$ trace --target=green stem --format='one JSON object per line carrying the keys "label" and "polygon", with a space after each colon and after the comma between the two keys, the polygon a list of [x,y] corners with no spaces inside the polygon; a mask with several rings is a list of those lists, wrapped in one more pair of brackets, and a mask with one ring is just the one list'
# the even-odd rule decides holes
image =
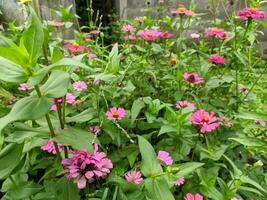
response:
{"label": "green stem", "polygon": [[115,121],[116,126],[120,129],[129,140],[130,142],[134,144],[135,143],[133,139],[132,141],[132,139],[125,129],[124,129],[116,122]]}

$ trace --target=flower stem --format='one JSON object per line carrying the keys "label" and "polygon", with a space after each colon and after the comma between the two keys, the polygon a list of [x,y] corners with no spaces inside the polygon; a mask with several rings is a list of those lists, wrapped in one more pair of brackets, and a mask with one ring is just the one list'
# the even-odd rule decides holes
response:
{"label": "flower stem", "polygon": [[125,129],[124,129],[116,122],[115,121],[116,126],[120,129],[129,140],[130,142],[134,144],[135,143],[133,139],[132,141],[132,139]]}

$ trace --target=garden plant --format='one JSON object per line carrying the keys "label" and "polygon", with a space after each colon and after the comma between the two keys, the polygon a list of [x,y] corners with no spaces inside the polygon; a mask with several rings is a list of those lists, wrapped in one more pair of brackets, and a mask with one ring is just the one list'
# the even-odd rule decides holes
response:
{"label": "garden plant", "polygon": [[[267,28],[266,13],[261,8],[267,1],[248,1],[244,7],[229,14],[227,19],[211,19],[207,22],[202,20],[205,14],[198,12],[193,0],[189,9],[181,6],[169,12],[164,5],[169,1],[159,0],[156,8],[146,10],[146,15],[117,23],[117,42],[108,44],[101,23],[90,21],[89,27],[82,27],[75,31],[75,39],[67,40],[54,34],[59,30],[64,31],[72,25],[69,21],[73,16],[68,8],[56,11],[61,20],[43,21],[28,1],[21,1],[21,7],[28,16],[24,25],[18,27],[11,23],[2,30],[0,36],[0,166],[0,187],[3,200],[201,200],[267,200],[267,194],[267,62],[261,55],[258,38],[264,36],[262,30]],[[191,31],[193,26],[200,29],[196,32]]]}

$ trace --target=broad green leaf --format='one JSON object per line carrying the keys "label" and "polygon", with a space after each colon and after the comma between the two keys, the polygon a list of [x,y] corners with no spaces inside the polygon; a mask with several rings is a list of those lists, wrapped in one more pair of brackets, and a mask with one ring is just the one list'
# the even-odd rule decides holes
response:
{"label": "broad green leaf", "polygon": [[5,82],[20,83],[25,82],[28,78],[28,72],[19,65],[2,57],[0,57],[0,80],[7,81]]}
{"label": "broad green leaf", "polygon": [[145,180],[145,188],[146,188],[150,198],[153,200],[175,200],[169,188],[167,180],[162,176],[154,178],[149,178]]}
{"label": "broad green leaf", "polygon": [[179,178],[187,175],[191,173],[195,172],[195,170],[203,166],[204,164],[205,163],[193,162],[188,162],[186,163],[175,165],[172,166],[179,171],[174,175],[178,178]]}
{"label": "broad green leaf", "polygon": [[0,47],[0,56],[9,60],[21,66],[29,65],[28,64],[28,58],[20,52],[18,47],[10,47],[6,48]]}
{"label": "broad green leaf", "polygon": [[70,79],[69,74],[63,71],[55,70],[54,72],[53,70],[50,76],[44,85],[40,88],[42,95],[49,97],[58,98],[64,96],[67,92],[68,86],[70,82]]}
{"label": "broad green leaf", "polygon": [[240,112],[242,113],[239,113],[235,116],[238,118],[250,120],[262,120],[267,121],[267,116],[266,114],[252,113],[248,113]]}
{"label": "broad green leaf", "polygon": [[176,132],[179,130],[175,127],[170,125],[165,125],[161,126],[158,136],[163,135],[161,134],[172,132]]}
{"label": "broad green leaf", "polygon": [[50,98],[44,97],[38,98],[40,97],[34,96],[30,96],[19,100],[16,103],[12,108],[8,115],[7,115],[2,118],[0,118],[0,131],[8,124],[15,121],[22,120],[35,120],[40,118],[44,116],[49,112],[51,105],[51,103]]}
{"label": "broad green leaf", "polygon": [[142,109],[143,108],[145,107],[145,103],[140,99],[138,99],[134,101],[131,109],[131,123],[133,123],[136,119]]}
{"label": "broad green leaf", "polygon": [[146,139],[141,136],[138,136],[138,140],[140,152],[142,157],[141,170],[145,177],[151,177],[163,172],[162,168],[159,163],[155,152],[153,147],[151,145]]}
{"label": "broad green leaf", "polygon": [[108,183],[113,183],[117,185],[125,192],[133,191],[138,190],[140,190],[140,187],[137,185],[133,183],[129,182],[128,182],[124,179],[120,178],[122,177],[114,176],[116,177],[109,178]]}
{"label": "broad green leaf", "polygon": [[17,166],[20,162],[22,156],[23,144],[8,144],[0,153],[0,164],[1,162],[0,169],[0,180],[5,178],[8,177]]}
{"label": "broad green leaf", "polygon": [[82,150],[84,149],[90,152],[94,151],[93,150],[93,143],[98,143],[98,141],[93,134],[91,134],[87,131],[71,127],[67,127],[67,128],[61,131],[56,135],[55,140],[59,143],[66,145],[71,146],[75,149]]}
{"label": "broad green leaf", "polygon": [[113,47],[109,55],[109,60],[106,67],[107,70],[112,73],[117,73],[119,69],[120,65],[120,59],[118,57],[118,44],[116,43]]}
{"label": "broad green leaf", "polygon": [[92,108],[88,108],[88,109],[74,116],[70,117],[66,117],[66,122],[75,122],[77,123],[88,122],[94,118],[97,114],[96,110]]}
{"label": "broad green leaf", "polygon": [[249,184],[253,186],[257,189],[261,191],[265,192],[266,196],[267,194],[267,190],[265,189],[258,183],[247,176],[242,176],[240,180],[244,183],[245,183]]}
{"label": "broad green leaf", "polygon": [[225,199],[222,193],[217,190],[214,186],[202,186],[200,190],[201,191],[201,195],[202,194],[206,197],[208,197],[214,200],[225,200]]}
{"label": "broad green leaf", "polygon": [[44,39],[44,34],[42,24],[38,17],[32,8],[30,6],[30,16],[31,20],[30,25],[25,32],[24,32],[22,37],[24,45],[26,48],[29,54],[29,60],[34,66],[40,56],[42,52],[42,50]]}
{"label": "broad green leaf", "polygon": [[0,96],[5,98],[8,99],[12,98],[13,95],[9,92],[0,86]]}

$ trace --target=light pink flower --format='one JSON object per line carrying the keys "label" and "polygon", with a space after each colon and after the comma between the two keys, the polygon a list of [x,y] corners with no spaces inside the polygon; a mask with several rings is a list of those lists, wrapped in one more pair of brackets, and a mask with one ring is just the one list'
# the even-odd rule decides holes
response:
{"label": "light pink flower", "polygon": [[211,113],[204,111],[206,110],[201,109],[193,113],[191,117],[191,122],[194,124],[199,126],[200,128],[200,132],[202,133],[211,132],[217,128],[220,125],[219,120],[221,119],[215,116],[215,112],[211,112]]}
{"label": "light pink flower", "polygon": [[101,130],[100,126],[96,125],[98,126],[90,127],[89,130],[90,132],[95,134],[96,135],[100,135],[98,134],[102,131]]}
{"label": "light pink flower", "polygon": [[75,96],[71,93],[67,93],[66,96],[66,103],[72,105],[75,103]]}
{"label": "light pink flower", "polygon": [[196,33],[191,33],[190,36],[192,39],[199,39],[200,38],[200,34]]}
{"label": "light pink flower", "polygon": [[211,55],[209,58],[209,62],[213,63],[211,64],[221,65],[225,64],[225,60],[223,56],[217,55]]}
{"label": "light pink flower", "polygon": [[87,47],[82,45],[80,45],[76,43],[72,43],[72,44],[69,43],[64,46],[65,48],[66,49],[73,53],[79,53],[87,50]]}
{"label": "light pink flower", "polygon": [[60,27],[64,26],[66,24],[64,22],[56,21],[48,21],[48,24],[49,26]]}
{"label": "light pink flower", "polygon": [[[51,140],[52,139],[48,140],[47,144],[42,146],[41,149],[41,150],[46,151],[53,154],[56,154],[56,149],[55,149],[53,141]],[[63,145],[62,144],[58,144],[58,149],[60,153],[63,149]]]}
{"label": "light pink flower", "polygon": [[79,91],[79,92],[87,89],[87,84],[83,81],[77,81],[72,84],[74,90]]}
{"label": "light pink flower", "polygon": [[97,55],[94,53],[91,53],[87,54],[87,56],[89,59],[93,59],[97,58]]}
{"label": "light pink flower", "polygon": [[136,36],[132,35],[126,35],[124,38],[124,40],[128,41],[129,40],[134,41],[132,40],[136,40]]}
{"label": "light pink flower", "polygon": [[125,174],[125,179],[129,182],[137,184],[140,184],[143,180],[141,172],[137,171],[130,171]]}
{"label": "light pink flower", "polygon": [[203,196],[202,196],[199,194],[198,193],[194,195],[195,194],[188,193],[184,198],[184,200],[203,200]]}
{"label": "light pink flower", "polygon": [[196,108],[194,104],[190,102],[186,101],[178,101],[176,104],[176,108],[179,109],[183,108],[190,107],[193,109],[195,109]]}
{"label": "light pink flower", "polygon": [[[57,110],[57,105],[55,104],[58,104],[59,108],[60,109],[63,102],[63,98],[61,97],[59,98],[53,98],[51,99],[52,105],[50,109],[50,111],[54,111]],[[66,103],[72,105],[75,103],[75,96],[71,93],[67,93],[66,96]]]}
{"label": "light pink flower", "polygon": [[143,16],[137,16],[139,17],[135,17],[135,21],[140,22],[138,23],[142,23],[144,21],[145,17]]}
{"label": "light pink flower", "polygon": [[97,79],[96,78],[93,82],[94,85],[99,86],[101,81]]}
{"label": "light pink flower", "polygon": [[19,85],[18,90],[22,91],[26,91],[34,89],[33,88],[33,87],[25,83],[23,83]]}
{"label": "light pink flower", "polygon": [[108,112],[107,110],[106,115],[108,119],[113,121],[120,120],[125,117],[126,113],[125,109],[120,107],[118,109],[117,107],[112,107]]}
{"label": "light pink flower", "polygon": [[197,74],[198,73],[193,72],[191,73],[184,73],[183,75],[183,79],[189,83],[192,84],[196,85],[204,83],[204,79]]}
{"label": "light pink flower", "polygon": [[89,34],[94,35],[98,35],[100,32],[100,30],[98,29],[94,30],[91,30]]}
{"label": "light pink flower", "polygon": [[243,20],[250,19],[258,19],[260,20],[265,18],[266,17],[266,13],[263,11],[261,11],[257,8],[250,8],[248,7],[243,9],[239,11],[238,10],[237,16],[241,19],[245,19]]}
{"label": "light pink flower", "polygon": [[15,96],[13,96],[8,100],[7,104],[8,102],[8,105],[12,105],[16,103],[17,99]]}
{"label": "light pink flower", "polygon": [[218,120],[220,125],[230,128],[234,125],[233,124],[230,120],[232,119],[225,117],[220,117],[222,118],[218,118],[220,119]]}
{"label": "light pink flower", "polygon": [[184,177],[179,178],[176,182],[175,185],[178,186],[184,185],[185,181]]}
{"label": "light pink flower", "polygon": [[160,150],[158,153],[157,157],[158,159],[159,160],[167,165],[171,165],[173,164],[173,160],[168,152]]}
{"label": "light pink flower", "polygon": [[164,3],[165,0],[158,0],[158,3],[161,3],[159,4]]}
{"label": "light pink flower", "polygon": [[178,8],[177,10],[171,12],[172,14],[177,15],[186,16],[191,17],[196,15],[194,12],[183,7],[180,7],[182,8]]}
{"label": "light pink flower", "polygon": [[161,38],[163,33],[164,32],[157,31],[159,30],[145,29],[147,30],[140,31],[138,34],[138,36],[142,38],[147,41],[154,41]]}
{"label": "light pink flower", "polygon": [[224,40],[228,38],[229,34],[230,33],[223,31],[225,30],[220,28],[214,27],[210,27],[212,28],[207,28],[205,31],[205,36],[206,38],[215,37],[219,39]]}
{"label": "light pink flower", "polygon": [[125,25],[122,27],[122,32],[127,33],[132,33],[136,31],[136,28],[129,24]]}
{"label": "light pink flower", "polygon": [[110,171],[113,167],[111,160],[109,160],[104,152],[98,152],[98,147],[96,144],[94,147],[94,153],[87,153],[86,151],[82,150],[77,151],[73,150],[69,152],[73,155],[71,158],[65,159],[62,160],[62,164],[64,169],[65,175],[67,178],[77,184],[78,188],[82,189],[86,187],[87,180],[90,183],[94,181],[99,179],[104,178],[110,173]]}

